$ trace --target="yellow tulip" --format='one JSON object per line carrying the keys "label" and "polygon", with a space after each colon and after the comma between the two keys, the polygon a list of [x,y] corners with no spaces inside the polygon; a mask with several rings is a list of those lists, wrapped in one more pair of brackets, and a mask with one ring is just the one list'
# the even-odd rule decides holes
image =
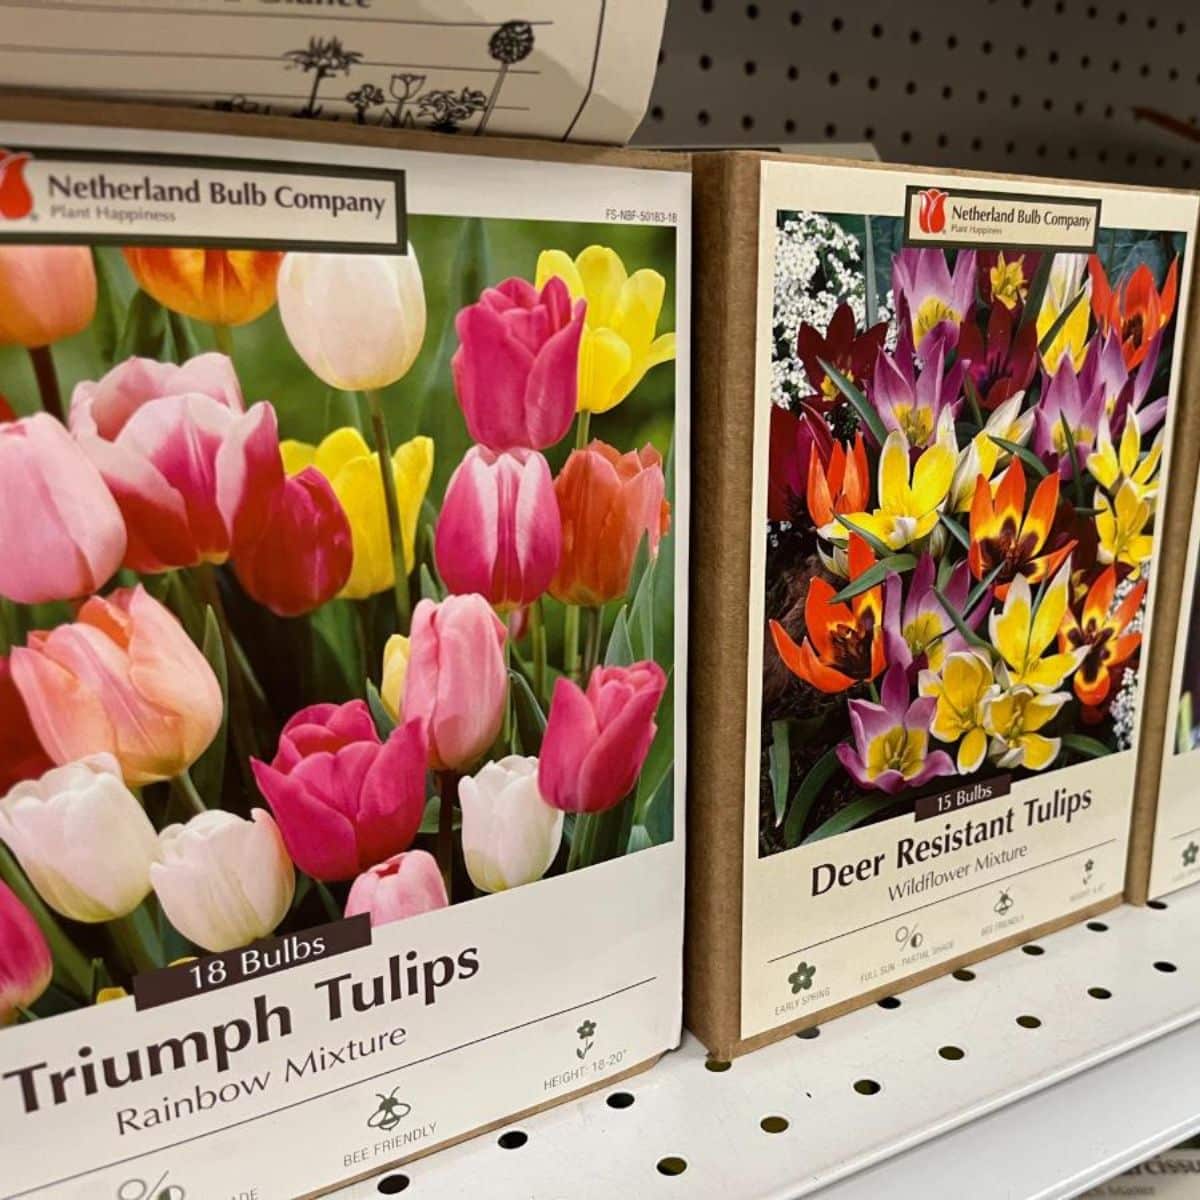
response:
{"label": "yellow tulip", "polygon": [[673,360],[677,349],[674,331],[655,336],[667,285],[661,273],[642,268],[629,275],[620,256],[611,248],[592,244],[573,260],[563,250],[543,250],[537,262],[536,287],[540,290],[552,276],[564,280],[573,301],[583,298],[588,302],[580,351],[578,411],[601,413],[612,409],[628,396],[651,367]]}
{"label": "yellow tulip", "polygon": [[[339,595],[357,600],[393,588],[395,573],[389,538],[385,497],[378,457],[355,428],[345,426],[329,434],[318,446],[291,440],[280,443],[285,470],[291,476],[311,465],[328,479],[347,516],[352,531],[353,563],[349,579]],[[392,460],[406,570],[412,571],[417,522],[432,473],[434,445],[430,437],[418,436],[394,449]]]}
{"label": "yellow tulip", "polygon": [[386,710],[393,720],[399,722],[403,706],[404,688],[411,650],[409,637],[397,634],[389,637],[384,647],[380,696]]}
{"label": "yellow tulip", "polygon": [[991,757],[998,766],[1008,769],[1023,767],[1032,770],[1040,770],[1050,765],[1057,756],[1061,746],[1060,738],[1049,738],[1037,732],[1055,717],[1068,697],[1067,693],[1040,694],[1028,688],[1019,687],[985,700],[985,724],[991,739]]}
{"label": "yellow tulip", "polygon": [[1025,575],[1017,574],[1009,587],[1002,609],[989,617],[989,634],[991,642],[1008,667],[1007,678],[1012,685],[1031,689],[1038,693],[1051,693],[1078,667],[1088,652],[1087,646],[1072,651],[1044,656],[1047,649],[1054,645],[1068,611],[1070,564],[1069,559],[1046,588],[1036,609]]}
{"label": "yellow tulip", "polygon": [[1102,419],[1096,447],[1088,456],[1087,469],[1109,494],[1115,494],[1120,484],[1127,480],[1132,483],[1139,500],[1150,500],[1157,494],[1157,471],[1161,462],[1162,448],[1161,436],[1155,440],[1146,456],[1140,460],[1141,436],[1136,414],[1128,412],[1119,447],[1113,443],[1107,418]]}
{"label": "yellow tulip", "polygon": [[[1037,315],[1036,326],[1039,346],[1063,312],[1074,302],[1074,307],[1050,344],[1041,355],[1047,373],[1055,374],[1064,357],[1069,357],[1077,372],[1082,366],[1087,350],[1087,338],[1091,313],[1091,281],[1086,275],[1087,254],[1056,254],[1051,268],[1044,297]],[[1083,296],[1076,301],[1082,290]]]}
{"label": "yellow tulip", "polygon": [[991,664],[984,655],[969,651],[958,651],[949,655],[940,676],[935,670],[921,670],[919,678],[920,695],[935,697],[937,704],[930,730],[938,740],[949,743],[961,740],[957,754],[957,766],[960,774],[969,774],[977,769],[982,762],[987,748],[987,738],[984,726],[984,702],[996,692]]}
{"label": "yellow tulip", "polygon": [[846,514],[846,522],[882,540],[891,550],[898,550],[928,535],[938,523],[939,508],[947,499],[957,464],[957,448],[952,427],[946,424],[940,432],[938,441],[923,451],[910,471],[910,445],[902,431],[892,431],[885,440],[880,459],[878,484],[880,508],[874,511]]}
{"label": "yellow tulip", "polygon": [[1121,563],[1131,567],[1129,578],[1135,580],[1139,578],[1143,566],[1150,559],[1153,547],[1153,536],[1144,531],[1152,516],[1153,510],[1150,502],[1139,495],[1138,485],[1131,479],[1126,479],[1120,484],[1113,501],[1101,493],[1096,497],[1100,511],[1095,518],[1099,542],[1098,559],[1102,564]]}

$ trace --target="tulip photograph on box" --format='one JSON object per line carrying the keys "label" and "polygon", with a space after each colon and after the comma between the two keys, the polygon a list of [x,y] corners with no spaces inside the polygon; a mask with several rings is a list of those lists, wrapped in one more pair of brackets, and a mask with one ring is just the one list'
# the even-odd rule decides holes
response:
{"label": "tulip photograph on box", "polygon": [[16,1025],[126,996],[137,973],[359,913],[381,926],[586,868],[673,839],[674,483],[674,229],[409,215],[407,251],[393,254],[124,244],[0,244],[0,1024]]}

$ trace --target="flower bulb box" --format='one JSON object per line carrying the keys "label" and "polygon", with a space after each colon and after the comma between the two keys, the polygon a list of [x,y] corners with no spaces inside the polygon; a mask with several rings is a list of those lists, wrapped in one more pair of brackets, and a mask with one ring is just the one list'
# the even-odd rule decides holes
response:
{"label": "flower bulb box", "polygon": [[1124,883],[1139,736],[1170,468],[1197,199],[1184,193],[743,153],[695,157],[698,266],[697,538],[693,688],[686,1022],[724,1059],[1117,904]]}
{"label": "flower bulb box", "polygon": [[0,924],[0,1199],[194,1196],[282,1200],[319,1194],[643,1070],[679,1041],[682,1021],[691,176],[681,156],[371,131],[348,126],[10,98],[0,112]]}

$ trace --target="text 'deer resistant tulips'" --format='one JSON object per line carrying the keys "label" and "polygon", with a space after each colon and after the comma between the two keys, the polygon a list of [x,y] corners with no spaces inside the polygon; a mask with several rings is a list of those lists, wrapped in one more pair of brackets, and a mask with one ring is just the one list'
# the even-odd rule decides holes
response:
{"label": "text 'deer resistant tulips'", "polygon": [[[674,335],[668,324],[674,231],[613,229],[614,245],[546,252],[540,223],[411,217],[406,255],[127,246],[21,258],[21,279],[54,275],[70,297],[30,287],[21,314],[0,313],[0,336],[32,348],[40,373],[0,371],[0,982],[0,1023],[23,1022],[67,1008],[128,1000],[137,974],[361,913],[381,928],[670,841],[674,834],[673,695],[675,564],[671,516]],[[72,346],[69,413],[61,419],[48,345],[79,336]],[[491,276],[487,244],[524,273]],[[0,260],[0,295],[19,269]],[[440,265],[435,280],[422,275],[418,253]],[[828,486],[839,471],[822,443]],[[626,246],[649,258],[626,269]],[[465,250],[445,258],[451,232]]]}

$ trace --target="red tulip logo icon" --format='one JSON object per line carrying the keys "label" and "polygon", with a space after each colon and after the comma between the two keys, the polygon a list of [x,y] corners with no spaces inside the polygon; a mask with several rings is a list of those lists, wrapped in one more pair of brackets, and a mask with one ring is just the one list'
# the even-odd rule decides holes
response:
{"label": "red tulip logo icon", "polygon": [[7,219],[18,219],[29,215],[33,207],[33,196],[23,175],[25,164],[31,159],[28,153],[12,153],[0,148],[0,217]]}
{"label": "red tulip logo icon", "polygon": [[938,234],[944,230],[946,221],[944,207],[949,194],[935,187],[919,192],[920,205],[918,216],[918,223],[921,231],[927,234]]}

